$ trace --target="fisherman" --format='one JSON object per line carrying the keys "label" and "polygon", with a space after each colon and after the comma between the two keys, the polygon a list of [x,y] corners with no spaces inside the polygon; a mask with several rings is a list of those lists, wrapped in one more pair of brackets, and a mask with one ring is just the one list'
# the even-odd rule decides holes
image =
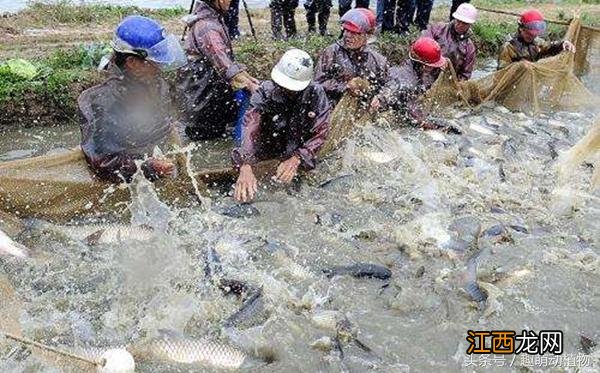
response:
{"label": "fisherman", "polygon": [[468,3],[462,3],[453,14],[454,19],[448,23],[440,23],[431,25],[422,34],[422,36],[429,37],[437,41],[441,48],[443,55],[450,60],[453,66],[459,80],[466,80],[470,79],[475,64],[476,52],[476,47],[471,39],[472,35],[471,26],[477,20],[477,9],[472,5]]}
{"label": "fisherman", "polygon": [[437,120],[428,116],[419,104],[418,100],[432,85],[437,79],[442,69],[446,67],[448,60],[443,56],[439,44],[433,39],[426,37],[421,37],[412,44],[409,53],[409,58],[399,68],[395,67],[390,70],[390,80],[378,95],[373,98],[370,107],[372,111],[392,109],[398,111],[401,116],[424,129],[437,129],[442,126]]}
{"label": "fisherman", "polygon": [[501,49],[498,59],[498,69],[501,69],[514,62],[523,61],[537,62],[539,59],[556,55],[564,51],[569,51],[575,54],[575,46],[569,41],[560,41],[550,42],[538,37],[546,31],[546,23],[542,14],[538,9],[532,9],[522,12],[518,27],[518,32],[513,36],[511,40],[505,43]]}
{"label": "fisherman", "polygon": [[331,0],[306,0],[304,4],[306,11],[306,18],[308,26],[308,32],[313,34],[316,30],[316,23],[318,18],[318,31],[321,36],[327,36],[327,26],[330,14],[330,9],[332,6]]}
{"label": "fisherman", "polygon": [[[299,0],[271,0],[269,5],[271,16],[271,22],[272,38],[275,40],[288,40],[296,37],[297,31],[295,20],[295,11],[299,4]],[[285,38],[282,32],[282,23],[286,33]]]}
{"label": "fisherman", "polygon": [[235,61],[230,37],[222,17],[229,9],[231,0],[203,0],[197,4],[188,24],[189,28],[184,45],[188,58],[188,64],[178,71],[177,83],[178,103],[180,107],[182,121],[185,125],[185,134],[194,141],[223,137],[233,127],[238,115],[238,106],[235,100],[235,91],[241,91],[254,92],[258,87],[259,81],[246,72],[246,68]]}
{"label": "fisherman", "polygon": [[124,19],[117,27],[111,44],[113,51],[110,61],[110,66],[114,74],[103,83],[88,89],[79,95],[78,104],[81,116],[81,146],[91,170],[100,178],[112,182],[130,181],[137,170],[136,161],[143,162],[140,167],[147,179],[154,180],[164,177],[175,177],[177,169],[174,162],[153,157],[153,150],[158,146],[167,146],[176,134],[174,127],[174,113],[171,106],[169,87],[165,80],[161,78],[161,70],[178,68],[185,63],[185,55],[176,37],[167,33],[162,25],[153,19],[139,16],[131,16]]}
{"label": "fisherman", "polygon": [[[368,40],[374,33],[376,26],[376,18],[372,11],[367,9],[352,9],[342,17],[341,22],[343,32],[342,39],[336,42],[324,50],[319,59],[315,74],[315,81],[323,86],[332,104],[336,105],[345,93],[360,96],[364,94],[371,97],[387,82],[389,64],[386,58],[368,46]],[[361,81],[368,81],[368,87],[364,87]]]}
{"label": "fisherman", "polygon": [[233,151],[232,157],[235,165],[239,168],[239,175],[235,188],[235,199],[244,202],[252,200],[257,190],[257,182],[252,167],[257,161],[269,159],[281,159],[275,175],[276,180],[283,183],[290,183],[297,174],[299,167],[306,169],[313,169],[317,161],[317,153],[325,141],[328,134],[331,108],[323,87],[311,82],[313,74],[313,61],[306,52],[296,49],[291,49],[284,54],[271,72],[271,80],[263,82],[257,92],[253,94],[248,110],[244,118],[242,144]]}

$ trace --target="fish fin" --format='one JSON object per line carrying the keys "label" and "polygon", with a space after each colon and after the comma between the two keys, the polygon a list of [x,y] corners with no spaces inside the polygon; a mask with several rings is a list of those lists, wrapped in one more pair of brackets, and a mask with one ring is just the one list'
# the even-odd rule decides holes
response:
{"label": "fish fin", "polygon": [[355,337],[354,342],[355,344],[364,351],[371,354],[375,355],[371,348],[366,345],[358,339],[356,338]]}
{"label": "fish fin", "polygon": [[105,232],[105,229],[101,229],[87,236],[83,241],[90,246],[94,246],[98,244],[102,236]]}

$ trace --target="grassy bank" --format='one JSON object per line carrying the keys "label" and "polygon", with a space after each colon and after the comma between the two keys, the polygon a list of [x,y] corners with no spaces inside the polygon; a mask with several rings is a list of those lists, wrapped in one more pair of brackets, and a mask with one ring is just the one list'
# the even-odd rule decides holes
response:
{"label": "grassy bank", "polygon": [[[127,14],[142,14],[160,19],[169,31],[179,34],[183,28],[178,20],[186,11],[182,8],[154,10],[146,10],[135,7],[97,5],[75,6],[67,0],[62,0],[55,4],[35,3],[21,13],[0,19],[0,61],[12,58],[26,58],[36,66],[36,76],[25,78],[0,69],[0,110],[5,114],[0,117],[0,126],[18,123],[29,125],[49,125],[66,121],[77,121],[76,97],[84,89],[101,81],[104,77],[94,69],[106,51],[114,25]],[[267,10],[253,10],[254,21],[259,35],[258,41],[246,36],[236,42],[234,46],[238,60],[246,65],[251,73],[260,78],[267,78],[271,68],[279,56],[291,46],[303,49],[316,58],[323,49],[335,41],[335,37],[309,36],[286,42],[272,42],[269,37],[269,18]],[[474,28],[474,40],[478,48],[480,61],[495,56],[499,47],[516,28],[515,17],[483,13]],[[383,35],[378,38],[374,46],[394,64],[400,64],[406,57],[408,44],[417,36],[416,30],[410,36]],[[523,2],[474,1],[475,5],[519,11],[517,5],[524,6]],[[568,19],[572,13],[571,0],[565,0],[566,6],[559,9],[548,7],[549,17]],[[587,24],[600,24],[600,6],[592,4],[583,16]],[[432,17],[432,21],[441,21],[447,17],[447,8],[435,8]],[[565,27],[551,25],[550,38],[558,38],[564,33]],[[303,11],[299,9],[296,22],[301,30],[305,26]],[[330,21],[330,30],[337,30],[337,17],[333,15]],[[247,29],[242,13],[241,28]]]}

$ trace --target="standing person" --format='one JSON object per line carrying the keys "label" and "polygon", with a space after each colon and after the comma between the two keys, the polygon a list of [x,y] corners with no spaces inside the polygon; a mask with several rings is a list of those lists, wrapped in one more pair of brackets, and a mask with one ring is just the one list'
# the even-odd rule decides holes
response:
{"label": "standing person", "polygon": [[242,202],[247,202],[253,199],[258,186],[252,167],[258,161],[268,159],[282,159],[274,176],[277,181],[287,184],[291,182],[300,168],[313,169],[317,161],[317,154],[328,136],[331,107],[324,90],[320,85],[311,82],[313,74],[313,63],[308,53],[297,49],[291,49],[284,54],[271,72],[271,80],[263,82],[257,92],[252,95],[249,108],[244,117],[242,143],[232,153],[233,162],[239,169],[239,175],[235,187],[235,199]]}
{"label": "standing person", "polygon": [[259,82],[247,73],[245,67],[235,61],[230,37],[222,17],[229,9],[229,0],[204,0],[197,3],[185,41],[185,49],[188,55],[188,64],[178,71],[177,83],[178,93],[178,99],[181,109],[181,120],[186,124],[185,133],[193,141],[223,137],[235,122],[238,114],[238,107],[236,103],[234,91],[239,90],[255,91],[258,87]]}
{"label": "standing person", "polygon": [[327,26],[330,14],[330,9],[332,6],[331,0],[306,0],[304,4],[306,11],[306,16],[308,27],[308,32],[312,33],[316,32],[316,22],[318,17],[318,28],[319,34],[323,36],[327,35]]}
{"label": "standing person", "polygon": [[441,48],[443,55],[450,60],[455,70],[459,80],[466,80],[470,79],[475,64],[476,52],[476,47],[471,39],[472,35],[471,26],[477,20],[477,9],[469,3],[465,3],[460,5],[453,14],[454,19],[450,22],[445,24],[441,23],[431,25],[422,34],[422,36],[429,37],[437,41]]}
{"label": "standing person", "polygon": [[128,16],[117,26],[112,43],[113,53],[109,62],[113,75],[104,82],[82,92],[78,99],[78,104],[81,120],[81,147],[90,168],[98,178],[117,183],[125,181],[129,182],[138,169],[136,161],[143,162],[140,167],[146,178],[153,181],[160,178],[177,176],[175,161],[153,158],[154,147],[166,147],[172,142],[177,142],[171,98],[167,82],[161,78],[161,70],[168,68],[175,68],[185,63],[185,55],[175,36],[166,34],[164,28],[155,20],[140,16]]}
{"label": "standing person", "polygon": [[224,20],[226,24],[228,29],[229,35],[232,39],[236,39],[240,37],[239,24],[239,10],[240,0],[232,0],[228,11],[224,17]]}
{"label": "standing person", "polygon": [[[286,40],[296,37],[297,31],[295,20],[295,11],[299,4],[298,0],[271,0],[270,6],[272,36],[274,40]],[[286,33],[285,38],[282,33],[282,24]]]}
{"label": "standing person", "polygon": [[396,29],[398,33],[405,34],[409,32],[409,27],[414,24],[421,30],[425,30],[429,22],[434,0],[398,0],[398,5],[396,9],[396,17],[397,21]]}
{"label": "standing person", "polygon": [[512,63],[524,60],[526,61],[535,62],[543,58],[553,56],[558,54],[565,50],[575,53],[575,46],[569,41],[560,41],[550,42],[545,40],[540,37],[546,30],[546,23],[541,12],[536,9],[532,9],[522,13],[520,19],[517,32],[510,41],[506,42],[501,49],[498,59],[498,69],[504,68]]}
{"label": "standing person", "polygon": [[[344,16],[352,7],[352,0],[339,0],[338,6],[339,14],[340,18]],[[369,9],[370,1],[371,0],[356,0],[355,4],[355,8],[364,8]]]}
{"label": "standing person", "polygon": [[380,28],[381,32],[392,32],[396,31],[396,24],[395,20],[396,16],[396,10],[397,0],[378,0],[377,7],[377,23]]}
{"label": "standing person", "polygon": [[[334,43],[323,51],[318,61],[315,73],[315,81],[323,86],[334,107],[346,92],[356,95],[366,94],[371,96],[382,87],[387,79],[389,65],[387,59],[367,45],[369,37],[373,34],[375,27],[375,15],[369,9],[352,9],[341,18],[343,33],[342,39]],[[369,84],[366,93],[359,83],[360,80],[366,80]]]}
{"label": "standing person", "polygon": [[439,126],[422,108],[419,103],[419,99],[433,84],[437,79],[441,71],[446,65],[448,61],[442,54],[439,44],[433,39],[426,37],[421,37],[414,42],[410,49],[409,58],[398,68],[391,68],[390,73],[390,78],[388,82],[378,95],[373,98],[370,105],[372,111],[391,109],[395,110],[408,121],[425,129],[439,128]]}

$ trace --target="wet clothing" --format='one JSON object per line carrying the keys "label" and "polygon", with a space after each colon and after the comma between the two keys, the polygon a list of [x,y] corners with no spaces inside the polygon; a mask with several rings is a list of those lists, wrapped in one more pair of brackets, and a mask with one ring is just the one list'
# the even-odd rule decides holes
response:
{"label": "wet clothing", "polygon": [[441,71],[440,69],[436,69],[429,73],[425,73],[422,69],[423,65],[409,59],[403,63],[400,67],[394,67],[390,69],[389,80],[378,96],[384,109],[393,109],[397,111],[408,120],[418,123],[423,122],[427,116],[422,110],[419,104],[418,100],[433,84],[437,79]]}
{"label": "wet clothing", "polygon": [[471,39],[472,33],[470,30],[465,34],[461,35],[456,32],[454,26],[454,22],[443,24],[438,24],[430,25],[422,34],[422,36],[431,38],[437,41],[441,48],[443,56],[449,59],[452,63],[459,80],[466,80],[470,79],[475,64],[476,52],[475,46]]}
{"label": "wet clothing", "polygon": [[503,68],[514,62],[525,60],[535,62],[543,58],[557,55],[563,51],[563,41],[550,42],[540,38],[536,38],[532,43],[527,43],[518,33],[513,36],[511,40],[505,43],[501,49],[498,59],[498,69]]}
{"label": "wet clothing", "polygon": [[184,45],[188,58],[188,64],[179,70],[177,80],[178,104],[180,105],[181,119],[186,125],[186,134],[193,140],[208,139],[223,136],[235,121],[237,113],[237,106],[234,99],[234,92],[231,83],[235,76],[245,71],[245,67],[235,62],[231,41],[226,26],[220,13],[205,2],[200,1],[193,12],[198,18],[190,27]]}
{"label": "wet clothing", "polygon": [[332,6],[331,0],[306,0],[304,4],[306,11],[306,16],[308,27],[308,32],[316,32],[316,22],[318,18],[318,30],[320,35],[327,35],[327,26],[330,14],[330,9]]}
{"label": "wet clothing", "polygon": [[[339,0],[338,4],[339,16],[341,17],[352,8],[352,0]],[[367,8],[368,10],[369,6],[370,0],[356,0],[355,4],[355,8]]]}
{"label": "wet clothing", "polygon": [[235,165],[253,164],[261,160],[278,158],[287,159],[294,155],[298,156],[304,169],[311,169],[315,167],[318,152],[325,142],[329,131],[331,107],[324,90],[320,85],[312,83],[304,90],[290,96],[286,90],[271,81],[265,81],[252,96],[249,107],[245,114],[242,135],[242,144],[233,151],[232,157]]}
{"label": "wet clothing", "polygon": [[333,106],[335,106],[339,101],[345,92],[348,82],[354,78],[359,77],[365,79],[372,84],[370,89],[373,94],[383,87],[387,81],[389,65],[387,59],[383,56],[369,47],[368,45],[359,50],[353,50],[347,49],[343,46],[342,41],[338,41],[324,50],[320,57],[316,67],[314,81],[322,85],[326,92]]}
{"label": "wet clothing", "polygon": [[[85,90],[78,98],[78,105],[81,119],[80,126],[82,139],[81,146],[91,170],[101,179],[114,182],[130,181],[137,170],[136,161],[152,156],[154,148],[158,146],[165,150],[174,133],[174,116],[168,84],[160,78],[151,83],[143,83],[122,75],[111,77],[103,83]],[[156,173],[145,163],[142,168],[146,177],[151,180],[157,179]]]}
{"label": "wet clothing", "polygon": [[[269,6],[271,15],[271,27],[273,40],[282,40],[296,37],[297,31],[295,20],[295,11],[298,6],[299,2],[298,0],[272,0]],[[286,34],[285,37],[282,33],[282,24]]]}
{"label": "wet clothing", "polygon": [[228,32],[230,37],[234,39],[238,38],[240,36],[239,25],[239,10],[240,0],[231,0],[230,6],[228,12],[224,17],[224,21],[227,26]]}

